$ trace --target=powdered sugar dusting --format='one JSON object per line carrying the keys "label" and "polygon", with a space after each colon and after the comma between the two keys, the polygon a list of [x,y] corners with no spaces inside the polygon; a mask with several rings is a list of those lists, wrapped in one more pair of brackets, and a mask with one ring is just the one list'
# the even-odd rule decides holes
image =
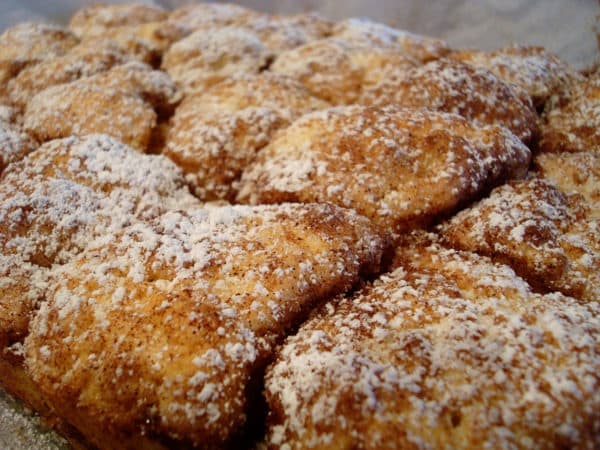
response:
{"label": "powdered sugar dusting", "polygon": [[[336,300],[287,340],[266,378],[266,396],[273,412],[267,438],[269,444],[281,448],[317,448],[343,442],[347,447],[390,448],[454,448],[472,445],[481,448],[529,447],[531,443],[553,446],[558,442],[584,446],[594,441],[596,433],[595,411],[600,404],[597,370],[600,358],[594,336],[599,332],[598,304],[580,305],[573,299],[559,295],[540,296],[532,293],[514,273],[477,256],[431,247],[411,252],[416,258],[352,297]],[[480,281],[483,274],[488,281],[482,285]]]}
{"label": "powdered sugar dusting", "polygon": [[407,107],[424,108],[459,114],[476,125],[499,125],[508,128],[518,137],[526,143],[531,142],[537,131],[537,115],[529,96],[518,87],[504,82],[489,71],[451,60],[443,59],[431,62],[423,66],[407,70],[398,77],[386,77],[378,84],[364,92],[361,98],[362,103],[374,105],[396,104]]}
{"label": "powdered sugar dusting", "polygon": [[[103,402],[90,404],[100,419],[125,425],[133,412],[118,399],[134,388],[136,398],[144,398],[134,409],[134,424],[146,419],[174,437],[185,430],[187,436],[199,441],[221,442],[243,423],[246,386],[260,362],[272,352],[272,345],[288,326],[298,320],[298,314],[317,300],[345,290],[358,280],[359,272],[376,270],[385,242],[370,227],[365,218],[329,205],[280,205],[260,207],[221,207],[183,212],[168,212],[149,223],[136,223],[122,231],[100,237],[72,262],[54,270],[48,303],[42,304],[27,340],[28,363],[34,377],[46,394],[61,404],[81,404],[94,384],[113,383],[117,389],[102,391]],[[63,359],[67,353],[80,359],[74,363],[72,357]],[[64,397],[67,388],[76,395]],[[85,364],[91,357],[94,362],[92,366]],[[40,350],[42,341],[48,350]],[[143,341],[143,351],[136,346]]]}
{"label": "powdered sugar dusting", "polygon": [[479,252],[509,263],[522,276],[540,290],[557,290],[584,300],[596,301],[600,294],[598,290],[600,255],[598,228],[597,221],[590,217],[588,209],[580,195],[563,193],[550,182],[535,178],[530,180],[513,182],[494,190],[490,196],[471,208],[460,212],[446,224],[442,226],[442,232],[446,241],[455,247]]}
{"label": "powdered sugar dusting", "polygon": [[450,211],[468,198],[472,198],[485,186],[524,174],[529,160],[529,151],[512,133],[500,128],[474,128],[459,116],[447,114],[396,108],[371,108],[354,106],[326,110],[305,115],[277,136],[258,156],[256,162],[243,173],[238,200],[252,203],[290,201],[329,201],[345,207],[352,207],[378,224],[397,232],[423,225],[439,214]]}

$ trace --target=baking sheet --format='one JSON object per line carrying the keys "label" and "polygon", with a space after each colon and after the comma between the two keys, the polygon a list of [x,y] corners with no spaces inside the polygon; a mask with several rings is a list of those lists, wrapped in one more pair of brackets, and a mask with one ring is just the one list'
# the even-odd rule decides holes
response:
{"label": "baking sheet", "polygon": [[[599,29],[600,3],[596,0],[458,0],[436,1],[407,0],[247,0],[238,3],[260,10],[281,13],[292,13],[310,10],[316,10],[333,19],[356,16],[367,16],[396,27],[445,39],[454,47],[472,47],[488,50],[514,42],[544,46],[581,69],[600,62],[597,34]],[[64,449],[68,447],[63,439],[45,429],[37,417],[8,396],[0,388],[0,449]],[[11,25],[28,20],[40,20],[66,23],[70,15],[77,9],[94,1],[78,0],[0,0],[0,31]],[[161,5],[170,8],[191,2],[175,0],[142,1],[142,3]],[[127,3],[121,0],[104,3]]]}

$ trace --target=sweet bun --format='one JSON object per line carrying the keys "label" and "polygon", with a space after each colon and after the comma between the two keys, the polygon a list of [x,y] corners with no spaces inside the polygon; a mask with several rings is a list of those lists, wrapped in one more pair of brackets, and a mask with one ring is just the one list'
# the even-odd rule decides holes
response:
{"label": "sweet bun", "polygon": [[174,44],[164,55],[162,67],[185,93],[201,91],[226,78],[239,73],[257,73],[268,64],[271,53],[257,36],[250,31],[242,28],[227,27],[218,29],[204,30],[199,30]]}
{"label": "sweet bun", "polygon": [[600,282],[598,131],[598,70],[578,71],[541,47],[512,46],[488,52],[454,49],[439,38],[418,35],[360,17],[335,22],[310,11],[294,15],[261,12],[228,3],[195,3],[172,10],[146,3],[87,5],[73,15],[67,28],[26,22],[0,34],[0,447],[12,447],[22,433],[34,438],[22,447],[52,447],[35,425],[5,407],[3,390],[16,397],[78,449],[121,450],[224,449],[556,449],[589,450],[600,448],[600,350],[598,345]]}
{"label": "sweet bun", "polygon": [[0,62],[15,68],[17,71],[26,66],[47,59],[63,55],[78,43],[79,39],[72,33],[68,30],[54,25],[38,23],[23,23],[10,28],[0,35]]}
{"label": "sweet bun", "polygon": [[11,103],[23,109],[26,107],[28,101],[37,93],[51,86],[67,83],[108,70],[114,66],[125,63],[130,58],[116,46],[107,45],[103,48],[93,48],[86,43],[83,47],[80,43],[64,56],[48,59],[39,63],[25,68],[13,79],[8,83],[8,87]]}
{"label": "sweet bun", "polygon": [[392,49],[403,55],[417,60],[421,62],[426,62],[446,56],[450,51],[448,44],[441,39],[415,34],[404,30],[400,30],[371,20],[367,18],[350,18],[339,22],[333,27],[332,35],[336,37],[358,45]]}
{"label": "sweet bun", "polygon": [[275,137],[244,172],[241,180],[238,201],[255,204],[287,201],[304,202],[330,202],[354,209],[382,227],[399,233],[408,229],[426,225],[436,218],[449,213],[482,193],[486,188],[525,174],[530,158],[530,150],[506,129],[499,127],[476,127],[458,115],[422,110],[403,109],[391,106],[382,108],[353,106],[331,109],[305,115]]}
{"label": "sweet bun", "polygon": [[564,192],[575,192],[583,196],[590,206],[590,215],[596,219],[600,218],[600,154],[589,152],[580,152],[576,153],[542,153],[537,155],[534,160],[534,167],[538,175],[549,180]]}
{"label": "sweet bun", "polygon": [[400,75],[385,77],[377,84],[363,93],[360,99],[361,103],[378,106],[394,104],[412,108],[422,108],[459,114],[475,124],[482,125],[494,124],[506,127],[525,143],[531,143],[537,134],[537,115],[529,96],[518,87],[506,83],[487,70],[478,68],[456,61],[441,59],[405,71]]}
{"label": "sweet bun", "polygon": [[14,125],[9,122],[0,121],[0,176],[8,164],[20,160],[27,154],[36,149],[37,143],[28,135],[20,130]]}
{"label": "sweet bun", "polygon": [[254,159],[257,152],[269,142],[277,130],[285,127],[302,114],[327,107],[326,103],[314,97],[299,83],[276,74],[264,73],[257,75],[247,75],[229,79],[215,85],[204,93],[186,97],[173,117],[163,153],[174,161],[183,169],[192,190],[202,200],[208,201],[224,199],[233,200],[237,192],[237,183],[242,172]]}
{"label": "sweet bun", "polygon": [[181,7],[174,10],[169,14],[166,26],[169,27],[179,29],[183,36],[188,35],[195,31],[203,29],[215,29],[240,23],[259,15],[259,13],[240,5],[229,3],[222,3],[202,2]]}
{"label": "sweet bun", "polygon": [[537,295],[509,268],[468,252],[455,252],[431,243],[427,247],[400,248],[395,270],[354,295],[329,302],[284,343],[266,374],[265,393],[270,410],[266,442],[268,448],[344,448],[385,449],[408,448],[470,449],[483,448],[528,448],[532,443],[543,448],[592,448],[600,443],[598,421],[597,371],[599,354],[593,335],[600,331],[598,303],[583,304],[559,294]]}
{"label": "sweet bun", "polygon": [[567,85],[582,77],[575,70],[556,56],[541,47],[518,45],[512,45],[487,52],[474,50],[460,50],[452,53],[451,57],[475,66],[484,68],[489,70],[505,81],[517,85],[526,91],[531,97],[536,107],[543,108],[545,101],[552,95],[560,91]]}
{"label": "sweet bun", "polygon": [[303,84],[313,95],[333,104],[347,104],[355,102],[360,92],[362,82],[363,68],[352,60],[350,53],[354,47],[342,40],[330,38],[314,41],[287,51],[280,53],[269,69],[276,73],[294,78]]}
{"label": "sweet bun", "polygon": [[79,36],[88,35],[96,35],[101,34],[106,30],[114,27],[140,25],[145,23],[156,22],[164,20],[168,17],[168,12],[161,8],[155,6],[139,4],[134,4],[111,5],[107,4],[97,4],[86,6],[78,10],[71,18],[69,22],[69,27],[73,32]]}
{"label": "sweet bun", "polygon": [[253,31],[271,51],[275,54],[303,45],[311,41],[324,38],[330,34],[333,23],[316,13],[305,13],[290,16],[263,14],[253,14],[236,21],[236,25]]}
{"label": "sweet bun", "polygon": [[170,109],[174,101],[175,88],[168,76],[162,72],[152,71],[150,67],[137,62],[121,66],[117,66],[112,70],[65,84],[53,86],[38,93],[28,102],[24,117],[24,129],[41,142],[73,135],[81,135],[93,133],[106,133],[143,152],[147,151],[153,131],[157,124],[157,114],[155,109]]}
{"label": "sweet bun", "polygon": [[514,181],[497,188],[488,197],[472,207],[461,211],[440,227],[444,242],[455,248],[477,252],[509,265],[535,288],[543,292],[558,291],[582,300],[597,301],[600,294],[600,239],[597,221],[591,217],[590,208],[579,194],[563,192],[548,180],[532,178],[528,180]]}
{"label": "sweet bun", "polygon": [[563,95],[558,95],[547,104],[542,117],[539,147],[540,151],[559,152],[591,152],[600,153],[600,75],[596,74],[582,81],[571,84]]}
{"label": "sweet bun", "polygon": [[27,363],[35,381],[69,421],[78,424],[82,418],[93,418],[94,430],[85,429],[92,442],[105,442],[106,435],[123,430],[186,443],[208,443],[216,447],[231,441],[245,423],[249,397],[255,385],[256,377],[278,338],[317,300],[341,292],[357,282],[360,274],[377,270],[385,241],[374,232],[368,221],[354,213],[329,205],[281,205],[254,207],[224,207],[168,213],[147,224],[138,224],[100,240],[60,270],[49,289],[48,301],[41,306],[26,341]]}
{"label": "sweet bun", "polygon": [[18,162],[11,164],[2,177],[0,188],[0,245],[2,256],[0,271],[3,280],[0,301],[3,311],[11,317],[4,323],[8,328],[0,330],[0,339],[2,343],[25,335],[29,318],[44,290],[43,280],[49,267],[66,262],[85,247],[91,240],[112,230],[117,230],[138,220],[147,220],[168,209],[189,208],[200,204],[188,193],[181,172],[166,157],[142,155],[118,141],[106,135],[90,135],[80,138],[75,137],[47,142]]}

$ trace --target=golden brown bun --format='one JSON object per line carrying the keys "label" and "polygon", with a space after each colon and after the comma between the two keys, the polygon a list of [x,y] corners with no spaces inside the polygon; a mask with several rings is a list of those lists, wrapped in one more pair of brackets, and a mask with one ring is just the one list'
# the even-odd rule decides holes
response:
{"label": "golden brown bun", "polygon": [[173,79],[184,92],[189,93],[196,91],[202,91],[214,84],[234,75],[244,73],[250,74],[257,73],[266,66],[271,54],[258,37],[250,31],[242,28],[227,27],[207,30],[200,30],[177,42],[164,55],[162,67]]}
{"label": "golden brown bun", "polygon": [[266,395],[270,410],[267,438],[268,448],[306,449],[428,449],[528,448],[533,441],[538,448],[591,449],[600,444],[598,371],[600,352],[594,338],[600,330],[599,303],[579,304],[574,299],[557,294],[543,296],[535,293],[510,268],[470,253],[452,251],[435,245],[400,249],[397,263],[400,267],[350,298],[341,298],[326,305],[286,341],[266,376]]}
{"label": "golden brown bun", "polygon": [[255,162],[243,173],[238,201],[255,204],[287,201],[302,202],[332,202],[341,206],[353,208],[384,228],[398,232],[425,225],[441,215],[451,212],[486,189],[509,178],[524,176],[529,162],[530,153],[526,146],[506,129],[499,127],[475,127],[458,115],[422,110],[412,110],[393,107],[376,108],[354,106],[332,109],[305,115],[275,137],[268,146],[259,153]]}
{"label": "golden brown bun", "polygon": [[569,87],[566,94],[554,96],[547,104],[542,117],[541,134],[539,146],[540,150],[552,152],[591,152],[600,153],[600,75],[596,74],[582,81],[573,83]]}
{"label": "golden brown bun", "polygon": [[529,180],[511,182],[494,190],[489,197],[472,207],[459,213],[440,228],[445,242],[454,247],[483,254],[510,265],[517,273],[542,292],[555,290],[582,300],[597,301],[600,297],[600,230],[597,219],[592,218],[585,200],[576,193],[565,194],[549,181],[533,178]]}
{"label": "golden brown bun", "polygon": [[530,95],[536,107],[541,108],[550,96],[560,91],[567,85],[574,81],[583,78],[575,70],[556,56],[541,47],[517,45],[512,45],[488,52],[473,50],[464,50],[453,52],[451,57],[478,67],[486,68],[505,81],[519,86]]}
{"label": "golden brown bun", "polygon": [[534,160],[534,166],[539,176],[549,180],[564,192],[576,192],[584,197],[590,206],[590,216],[600,220],[600,154],[589,152],[579,152],[577,153],[542,153],[536,156]]}
{"label": "golden brown bun", "polygon": [[311,41],[327,37],[331,32],[333,23],[316,13],[304,13],[290,16],[263,14],[253,14],[245,16],[235,22],[236,25],[253,31],[261,40],[269,50],[276,54],[305,44]]}
{"label": "golden brown bun", "polygon": [[0,120],[0,176],[8,164],[15,162],[21,159],[27,154],[31,152],[37,148],[37,144],[30,136],[23,132],[14,124]]}
{"label": "golden brown bun", "polygon": [[381,23],[378,23],[366,18],[350,18],[339,22],[333,27],[332,35],[356,45],[392,49],[404,56],[424,62],[441,58],[449,53],[449,47],[444,41],[435,38],[414,34],[406,31],[393,28]]}
{"label": "golden brown bun", "polygon": [[112,5],[108,4],[95,4],[83,7],[76,12],[71,18],[69,22],[69,28],[78,36],[102,34],[105,30],[116,27],[140,25],[147,23],[163,21],[168,18],[168,12],[161,8],[154,6],[133,3],[133,4]]}
{"label": "golden brown bun", "polygon": [[38,93],[28,103],[25,113],[24,128],[41,142],[73,135],[81,135],[93,133],[106,133],[143,152],[147,151],[153,130],[156,126],[157,116],[154,107],[157,111],[172,109],[176,100],[176,90],[168,76],[160,71],[152,71],[150,67],[141,63],[129,63],[99,74],[69,83],[53,86]]}
{"label": "golden brown bun", "polygon": [[516,86],[505,83],[487,70],[474,67],[457,61],[443,59],[428,63],[423,66],[405,70],[399,75],[389,74],[377,84],[363,93],[360,101],[365,104],[379,106],[394,104],[406,107],[422,108],[459,114],[471,122],[480,125],[502,125],[510,130],[525,143],[531,142],[537,133],[537,114],[527,93]]}
{"label": "golden brown bun", "polygon": [[396,49],[363,42],[355,42],[342,38],[335,37],[311,41],[306,44],[284,52],[280,53],[269,69],[274,72],[294,78],[303,84],[313,95],[333,104],[351,104],[357,101],[363,88],[376,83],[386,76],[387,71],[392,70],[399,72],[416,66],[420,63],[413,58],[400,53]]}
{"label": "golden brown bun", "polygon": [[351,57],[350,53],[353,47],[340,39],[329,38],[310,42],[301,46],[281,53],[271,66],[270,70],[276,73],[294,78],[303,84],[313,95],[333,104],[347,104],[354,103],[358,97],[362,83],[363,69]]}
{"label": "golden brown bun", "polygon": [[215,29],[242,22],[262,14],[239,5],[231,3],[226,3],[200,2],[175,9],[169,14],[168,21],[169,26],[180,29],[184,36],[201,29]]}
{"label": "golden brown bun", "polygon": [[[115,45],[108,45],[99,48],[95,45],[91,46],[87,43],[78,45],[65,55],[45,60],[39,63],[25,68],[13,79],[8,84],[10,98],[12,103],[23,109],[34,95],[48,87],[73,81],[108,70],[114,66],[125,63],[131,58]],[[98,44],[97,40],[94,44]]]}
{"label": "golden brown bun", "polygon": [[237,192],[236,183],[245,167],[254,159],[257,152],[269,142],[276,131],[290,124],[294,119],[307,112],[328,107],[326,103],[310,95],[302,85],[290,79],[270,73],[257,74],[230,78],[215,85],[206,92],[186,97],[175,113],[163,153],[177,163],[184,171],[191,188],[200,199],[207,201],[221,199],[233,200]]}
{"label": "golden brown bun", "polygon": [[27,65],[51,58],[63,55],[79,42],[76,36],[68,30],[55,25],[36,23],[23,23],[7,29],[0,37],[0,63],[6,64],[18,71]]}
{"label": "golden brown bun", "polygon": [[82,138],[74,137],[48,142],[22,160],[9,166],[0,181],[0,278],[7,281],[0,283],[0,307],[2,314],[0,333],[0,345],[25,335],[29,318],[44,290],[46,269],[52,265],[64,263],[78,253],[94,238],[127,225],[138,218],[149,219],[170,208],[185,208],[197,205],[185,187],[182,174],[167,158],[160,156],[146,156],[105,135],[90,135]]}
{"label": "golden brown bun", "polygon": [[26,342],[28,367],[36,383],[68,421],[81,414],[91,418],[109,433],[121,430],[171,438],[204,447],[219,447],[243,426],[250,386],[276,341],[317,301],[345,290],[358,281],[360,274],[377,270],[385,243],[362,216],[330,205],[279,205],[256,207],[225,207],[167,213],[149,224],[138,224],[98,241],[70,263],[57,270],[47,299],[37,314]]}

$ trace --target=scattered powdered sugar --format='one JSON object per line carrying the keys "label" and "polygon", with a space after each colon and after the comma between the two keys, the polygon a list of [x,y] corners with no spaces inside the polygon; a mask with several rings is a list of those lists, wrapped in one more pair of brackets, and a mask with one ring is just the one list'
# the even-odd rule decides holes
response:
{"label": "scattered powdered sugar", "polygon": [[600,153],[600,74],[594,74],[587,79],[571,83],[566,94],[559,94],[552,98],[547,104],[542,117],[541,133],[539,145],[541,150],[555,152],[589,152]]}
{"label": "scattered powdered sugar", "polygon": [[[68,405],[80,404],[96,383],[110,383],[117,389],[102,391],[103,402],[90,405],[99,419],[125,425],[133,413],[119,399],[123,392],[136,389],[135,397],[143,400],[136,406],[134,422],[160,423],[160,430],[173,437],[183,436],[196,441],[222,442],[243,424],[247,384],[287,327],[297,322],[301,313],[317,301],[347,290],[359,280],[359,274],[375,271],[387,242],[373,230],[366,219],[353,212],[328,205],[287,205],[270,206],[238,206],[167,212],[152,221],[134,223],[129,227],[100,236],[70,262],[52,269],[48,300],[40,306],[26,342],[28,364],[36,381],[50,398]],[[75,396],[63,397],[66,386]],[[93,381],[85,374],[94,372]]]}
{"label": "scattered powdered sugar", "polygon": [[478,252],[508,262],[522,276],[542,291],[557,290],[580,299],[597,301],[599,290],[600,249],[597,222],[591,217],[587,206],[579,195],[563,193],[549,181],[533,178],[529,180],[511,182],[493,191],[490,196],[472,207],[460,212],[440,228],[445,241],[454,247]]}
{"label": "scattered powdered sugar", "polygon": [[179,164],[186,173],[186,177],[195,194],[202,200],[226,199],[233,200],[237,191],[237,182],[243,170],[254,159],[256,154],[269,142],[276,131],[287,126],[295,118],[307,112],[328,106],[323,102],[312,96],[298,83],[273,73],[265,73],[258,75],[249,75],[233,78],[215,85],[205,93],[187,97],[174,115],[164,154]]}
{"label": "scattered powdered sugar", "polygon": [[[266,376],[266,396],[272,412],[267,439],[270,444],[282,448],[312,448],[343,442],[345,446],[388,448],[458,448],[468,444],[481,448],[528,447],[531,442],[552,446],[559,442],[585,446],[594,441],[597,431],[593,416],[600,405],[597,369],[600,363],[595,337],[600,329],[597,303],[582,305],[570,298],[557,294],[542,296],[533,293],[513,272],[474,255],[433,248],[411,251],[413,259],[404,260],[406,264],[350,298],[338,299],[301,327],[297,334],[288,338]],[[484,286],[475,287],[482,274],[488,279]]]}
{"label": "scattered powdered sugar", "polygon": [[18,130],[15,126],[11,125],[8,121],[4,122],[0,120],[0,175],[6,166],[10,163],[20,160],[27,154],[34,150],[37,146],[34,140],[30,138],[27,134]]}
{"label": "scattered powdered sugar", "polygon": [[537,119],[536,112],[527,94],[518,87],[506,83],[485,69],[478,68],[456,61],[443,59],[431,62],[416,68],[405,70],[402,77],[384,77],[381,82],[362,93],[361,103],[376,105],[396,104],[407,107],[429,109],[459,114],[476,125],[497,125],[506,127],[525,143],[530,142],[536,133]]}
{"label": "scattered powdered sugar", "polygon": [[0,340],[4,340],[7,334],[21,336],[25,333],[31,312],[43,296],[45,284],[37,279],[44,280],[49,266],[65,263],[82,250],[95,238],[116,231],[141,219],[151,218],[170,208],[180,208],[198,204],[191,196],[184,184],[184,179],[176,166],[163,156],[143,155],[107,135],[89,135],[82,138],[74,137],[48,142],[22,160],[9,166],[0,185],[0,247],[2,254],[0,261],[0,276],[10,284],[0,283],[1,303],[12,319],[1,325]]}
{"label": "scattered powdered sugar", "polygon": [[408,56],[412,57],[424,62],[442,57],[449,52],[449,48],[444,41],[430,37],[418,35],[404,30],[395,29],[384,24],[375,22],[367,18],[350,18],[337,23],[333,29],[333,35],[348,41],[363,45],[367,45],[377,47],[389,47],[401,52]]}
{"label": "scattered powdered sugar", "polygon": [[564,192],[576,192],[583,196],[590,206],[589,215],[595,219],[600,219],[600,154],[589,152],[577,152],[573,153],[542,153],[537,156],[533,162],[539,176],[549,180]]}
{"label": "scattered powdered sugar", "polygon": [[199,30],[171,46],[164,56],[162,66],[178,85],[186,92],[201,91],[207,87],[235,74],[244,73],[258,73],[266,64],[271,54],[258,37],[249,30],[235,27],[225,27],[207,30]]}
{"label": "scattered powdered sugar", "polygon": [[527,169],[530,151],[509,131],[499,127],[476,128],[457,115],[397,108],[392,106],[384,108],[350,106],[319,111],[305,115],[277,135],[243,174],[238,200],[250,203],[275,203],[283,201],[329,201],[345,207],[352,207],[378,224],[397,231],[422,225],[475,196],[486,186],[497,184],[507,178],[522,176]]}
{"label": "scattered powdered sugar", "polygon": [[0,61],[11,63],[24,64],[36,62],[65,54],[67,51],[78,43],[78,39],[68,30],[59,26],[51,24],[26,22],[17,25],[6,30],[0,37]]}
{"label": "scattered powdered sugar", "polygon": [[482,67],[491,71],[504,80],[520,87],[528,93],[537,107],[543,107],[544,103],[550,96],[574,81],[582,78],[574,69],[554,55],[546,51],[541,47],[513,45],[487,52],[472,50],[457,51],[452,54],[452,58],[458,59],[478,67]]}

